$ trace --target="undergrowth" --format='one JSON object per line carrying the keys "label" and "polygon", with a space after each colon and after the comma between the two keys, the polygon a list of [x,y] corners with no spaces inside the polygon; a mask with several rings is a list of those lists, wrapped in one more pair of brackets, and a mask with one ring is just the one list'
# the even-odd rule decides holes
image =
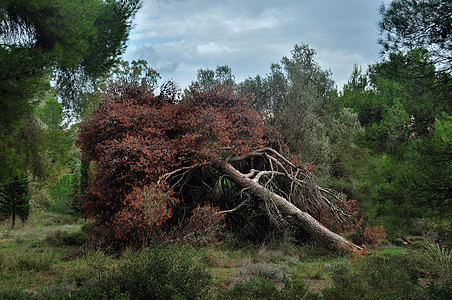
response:
{"label": "undergrowth", "polygon": [[436,244],[425,244],[414,247],[395,247],[387,246],[383,249],[371,251],[367,256],[348,257],[329,252],[315,243],[297,244],[287,242],[237,248],[225,243],[211,243],[201,247],[184,244],[155,245],[141,250],[129,250],[117,256],[109,256],[95,250],[88,250],[84,244],[84,233],[80,230],[81,224],[67,223],[68,218],[48,213],[39,220],[31,220],[31,225],[20,226],[14,229],[0,228],[0,299],[227,299],[447,299],[452,298],[451,251]]}

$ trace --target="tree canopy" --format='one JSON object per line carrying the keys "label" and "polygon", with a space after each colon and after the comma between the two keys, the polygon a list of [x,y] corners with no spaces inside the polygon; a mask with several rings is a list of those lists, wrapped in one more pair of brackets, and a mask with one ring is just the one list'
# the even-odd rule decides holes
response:
{"label": "tree canopy", "polygon": [[355,187],[350,189],[354,198],[363,199],[372,218],[383,220],[388,228],[395,231],[411,228],[411,223],[418,218],[423,217],[444,220],[450,219],[450,204],[449,182],[451,167],[447,162],[451,152],[444,150],[450,147],[450,141],[444,131],[450,122],[452,91],[450,74],[446,71],[436,70],[431,53],[424,49],[413,49],[405,53],[392,53],[383,61],[370,66],[368,71],[364,75],[357,67],[340,95],[342,105],[354,110],[365,130],[359,142],[360,149],[364,151],[360,157],[361,163],[354,166],[356,170],[353,181]]}
{"label": "tree canopy", "polygon": [[0,181],[8,174],[22,173],[26,170],[43,170],[37,166],[45,163],[38,157],[45,154],[40,150],[42,139],[41,129],[34,110],[48,95],[51,80],[56,83],[55,91],[63,105],[63,109],[79,114],[87,104],[86,91],[93,92],[92,86],[99,77],[107,73],[114,64],[118,56],[123,53],[134,16],[142,3],[138,0],[112,1],[101,1],[97,0],[83,1],[54,0],[12,1],[7,0],[0,3],[0,158]]}
{"label": "tree canopy", "polygon": [[333,172],[329,165],[341,162],[348,154],[353,152],[355,147],[355,137],[362,129],[355,114],[351,110],[340,107],[334,84],[329,70],[323,70],[315,60],[316,51],[305,44],[297,44],[291,52],[291,56],[282,58],[280,63],[272,63],[270,73],[265,77],[258,76],[247,79],[238,85],[238,89],[243,93],[251,93],[255,95],[254,107],[264,113],[265,113],[269,122],[279,128],[291,150],[301,155],[304,160],[315,165],[318,169],[317,176],[326,180]]}
{"label": "tree canopy", "polygon": [[379,43],[383,46],[383,53],[398,52],[402,50],[407,51],[416,48],[424,48],[429,50],[433,57],[433,62],[439,66],[443,70],[451,71],[452,65],[452,3],[448,0],[394,0],[388,6],[382,5],[380,11],[381,19],[379,23],[380,35]]}

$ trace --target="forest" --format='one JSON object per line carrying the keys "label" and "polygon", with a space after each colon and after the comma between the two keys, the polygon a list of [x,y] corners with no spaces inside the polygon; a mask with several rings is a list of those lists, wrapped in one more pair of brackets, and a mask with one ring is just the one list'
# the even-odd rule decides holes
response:
{"label": "forest", "polygon": [[218,64],[214,69],[200,68],[190,86],[181,89],[175,81],[165,79],[143,59],[126,61],[123,57],[137,13],[143,5],[142,0],[4,0],[0,7],[0,299],[449,299],[452,295],[452,2],[444,0],[395,0],[380,7],[378,27],[382,60],[367,66],[356,65],[347,83],[338,89],[329,70],[324,70],[316,60],[316,50],[304,43],[295,44],[289,54],[269,66],[267,75],[254,75],[237,82],[230,66]]}

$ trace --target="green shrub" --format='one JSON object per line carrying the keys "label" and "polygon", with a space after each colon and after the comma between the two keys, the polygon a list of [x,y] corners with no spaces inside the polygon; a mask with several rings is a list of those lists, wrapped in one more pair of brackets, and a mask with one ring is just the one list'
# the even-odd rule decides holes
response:
{"label": "green shrub", "polygon": [[121,292],[116,289],[109,291],[104,291],[98,287],[92,288],[81,287],[73,291],[69,294],[63,295],[57,298],[58,300],[63,299],[69,299],[92,300],[105,299],[114,300],[126,300],[133,299],[128,292]]}
{"label": "green shrub", "polygon": [[275,285],[271,280],[266,279],[262,277],[253,277],[244,281],[240,281],[233,285],[230,289],[226,290],[221,294],[217,298],[221,300],[236,299],[282,299],[284,295]]}
{"label": "green shrub", "polygon": [[355,265],[350,265],[341,267],[334,270],[332,274],[333,284],[332,288],[326,288],[323,292],[326,299],[426,299],[425,290],[418,285],[419,278],[422,275],[419,268],[419,262],[412,256],[404,254],[394,254],[390,255],[378,255],[364,258]]}
{"label": "green shrub", "polygon": [[75,210],[73,196],[74,198],[74,185],[73,174],[66,174],[62,175],[54,187],[50,191],[51,202],[49,208],[49,210],[56,213],[67,214],[74,214]]}
{"label": "green shrub", "polygon": [[435,300],[452,299],[452,280],[448,280],[443,284],[431,284],[428,288],[428,292],[430,296],[430,299]]}
{"label": "green shrub", "polygon": [[0,299],[9,300],[16,300],[29,299],[35,297],[36,297],[36,293],[33,291],[27,290],[23,290],[16,288],[14,289],[4,289],[0,290]]}
{"label": "green shrub", "polygon": [[8,271],[27,271],[46,272],[50,270],[52,266],[56,261],[56,259],[52,253],[39,253],[27,252],[25,253],[20,253],[19,255],[11,256],[8,264],[3,267]]}
{"label": "green shrub", "polygon": [[261,276],[268,279],[281,282],[284,278],[290,271],[289,267],[285,264],[267,263],[259,263],[255,264],[245,264],[241,269],[241,273],[242,277],[253,276]]}
{"label": "green shrub", "polygon": [[94,294],[105,295],[110,299],[118,293],[129,296],[132,299],[196,299],[201,297],[207,293],[206,288],[210,281],[210,274],[200,267],[192,262],[192,257],[182,250],[159,247],[147,248],[139,252],[128,252],[122,262],[116,267],[100,276],[98,284],[94,288]]}
{"label": "green shrub", "polygon": [[45,240],[49,245],[57,247],[66,246],[80,246],[84,245],[86,240],[85,237],[85,233],[84,233],[80,231],[69,233],[70,232],[65,232],[58,230],[57,230],[50,233],[46,236]]}
{"label": "green shrub", "polygon": [[291,281],[285,280],[285,286],[279,290],[274,282],[262,276],[257,277],[254,277],[244,280],[239,281],[233,285],[230,289],[224,291],[217,296],[217,299],[224,300],[246,299],[250,300],[267,299],[289,300],[294,299],[319,299],[318,295],[309,292],[307,286],[300,281]]}
{"label": "green shrub", "polygon": [[427,267],[426,272],[430,273],[431,276],[436,277],[442,282],[444,282],[448,280],[452,280],[452,250],[448,249],[437,244],[427,243],[423,245],[423,251],[420,257],[421,260],[425,261]]}

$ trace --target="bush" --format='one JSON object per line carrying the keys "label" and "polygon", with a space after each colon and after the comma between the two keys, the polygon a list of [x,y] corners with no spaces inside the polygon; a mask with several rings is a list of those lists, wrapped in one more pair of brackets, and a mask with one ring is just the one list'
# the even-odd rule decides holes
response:
{"label": "bush", "polygon": [[47,235],[45,240],[49,245],[57,247],[66,246],[80,246],[84,245],[86,241],[85,237],[85,233],[84,233],[80,231],[69,233],[58,230],[53,232],[52,232]]}
{"label": "bush", "polygon": [[23,300],[32,298],[36,298],[36,292],[29,290],[22,290],[18,288],[14,288],[16,289],[2,289],[0,292],[0,299],[17,300]]}
{"label": "bush", "polygon": [[434,300],[451,299],[452,299],[452,279],[451,279],[440,285],[438,284],[431,284],[428,288],[428,292],[430,296],[430,299]]}
{"label": "bush", "polygon": [[253,277],[247,280],[239,281],[229,289],[224,291],[216,297],[221,300],[246,299],[252,300],[257,299],[279,299],[283,300],[298,299],[319,299],[318,295],[308,292],[308,288],[301,281],[291,281],[285,280],[285,287],[281,289],[277,288],[274,282],[261,276],[257,277]]}
{"label": "bush", "polygon": [[73,174],[66,174],[62,175],[54,187],[50,191],[51,202],[49,207],[49,211],[62,214],[75,214],[74,200],[73,199],[74,189]]}
{"label": "bush", "polygon": [[183,251],[169,248],[158,247],[147,248],[140,252],[133,251],[126,253],[126,257],[117,267],[99,277],[99,281],[92,289],[91,293],[112,298],[119,294],[124,295],[124,298],[139,299],[196,299],[206,295],[206,288],[210,281],[210,274],[200,267],[192,262],[192,257]]}
{"label": "bush", "polygon": [[421,288],[418,284],[419,279],[422,274],[418,268],[420,262],[412,257],[405,254],[392,254],[390,255],[380,255],[364,258],[355,265],[345,266],[335,269],[332,274],[333,286],[324,290],[323,293],[326,299],[426,299],[425,290]]}
{"label": "bush", "polygon": [[444,248],[437,244],[433,244],[425,243],[423,248],[423,252],[419,258],[426,262],[426,264],[428,267],[426,271],[433,277],[438,278],[439,281],[443,283],[448,280],[452,280],[452,250]]}

